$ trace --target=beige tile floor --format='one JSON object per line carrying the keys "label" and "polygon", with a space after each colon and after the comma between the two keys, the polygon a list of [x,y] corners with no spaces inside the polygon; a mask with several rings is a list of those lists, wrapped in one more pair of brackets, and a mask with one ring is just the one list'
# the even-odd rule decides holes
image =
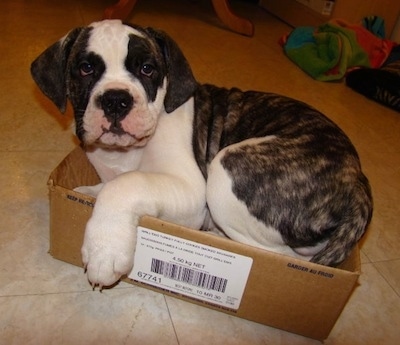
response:
{"label": "beige tile floor", "polygon": [[[101,18],[103,8],[111,4],[113,0],[72,0],[61,2],[46,0],[1,0],[0,5],[0,129],[0,220],[0,344],[297,344],[314,344],[318,342],[282,331],[229,316],[123,283],[116,288],[99,293],[92,291],[81,269],[54,260],[47,254],[49,238],[48,229],[49,218],[46,180],[52,169],[77,143],[71,133],[71,111],[62,117],[50,102],[42,96],[31,80],[29,73],[30,62],[45,48],[73,27],[86,24]],[[253,5],[233,4],[235,8],[254,21],[256,28],[255,38],[248,38],[229,32],[222,27],[209,6],[200,1],[179,0],[171,1],[142,0],[128,20],[140,24],[162,28],[173,36],[185,52],[199,80],[226,86],[238,86],[244,89],[256,89],[286,94],[312,104],[323,111],[345,130],[358,148],[365,171],[371,182],[375,199],[375,214],[368,234],[362,241],[362,273],[359,284],[325,344],[399,344],[400,337],[400,114],[380,106],[351,91],[342,83],[320,83],[308,77],[285,57],[276,41],[291,28]]]}

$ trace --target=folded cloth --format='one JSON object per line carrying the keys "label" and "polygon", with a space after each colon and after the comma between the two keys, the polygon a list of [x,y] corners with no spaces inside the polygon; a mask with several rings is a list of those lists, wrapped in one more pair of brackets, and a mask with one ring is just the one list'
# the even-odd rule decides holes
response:
{"label": "folded cloth", "polygon": [[333,20],[317,28],[301,27],[294,29],[289,35],[282,38],[281,43],[287,56],[303,70],[315,79],[323,81],[341,80],[349,70],[359,67],[363,67],[378,68],[384,63],[395,43],[388,40],[379,38],[363,27],[359,25],[349,24],[342,20]]}

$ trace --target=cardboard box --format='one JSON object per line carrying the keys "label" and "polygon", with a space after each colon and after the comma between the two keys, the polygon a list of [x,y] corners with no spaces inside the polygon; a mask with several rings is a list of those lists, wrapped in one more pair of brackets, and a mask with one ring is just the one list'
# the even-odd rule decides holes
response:
{"label": "cardboard box", "polygon": [[265,0],[260,0],[260,6],[290,25],[294,27],[303,26],[318,26],[325,23],[331,19],[341,19],[354,24],[360,24],[364,17],[375,15],[384,18],[387,38],[390,37],[399,17],[400,9],[400,2],[397,0],[354,0],[350,1],[346,0],[337,0],[333,1],[325,0],[281,0],[277,1]]}
{"label": "cardboard box", "polygon": [[[165,234],[175,236],[183,241],[188,241],[220,251],[224,251],[251,259],[252,263],[240,304],[237,308],[225,307],[166,289],[127,279],[128,282],[142,286],[194,303],[232,315],[319,340],[326,340],[357,282],[360,272],[359,252],[357,247],[350,256],[338,269],[319,265],[262,250],[203,232],[186,228],[149,217],[143,217],[140,224],[146,228],[155,230],[162,238]],[[91,214],[96,199],[72,191],[76,186],[97,184],[99,178],[79,146],[65,158],[51,174],[48,182],[50,193],[50,254],[55,258],[81,267],[81,256],[80,251],[86,222]]]}
{"label": "cardboard box", "polygon": [[331,15],[333,11],[334,3],[335,5],[335,0],[295,0],[298,2],[310,8],[314,11],[320,14],[327,16]]}
{"label": "cardboard box", "polygon": [[272,14],[276,16],[288,24],[294,27],[307,26],[312,26],[317,27],[326,22],[329,21],[332,15],[333,7],[331,12],[329,14],[325,11],[317,11],[311,7],[312,3],[308,0],[285,0],[275,1],[265,0],[261,0],[259,5]]}

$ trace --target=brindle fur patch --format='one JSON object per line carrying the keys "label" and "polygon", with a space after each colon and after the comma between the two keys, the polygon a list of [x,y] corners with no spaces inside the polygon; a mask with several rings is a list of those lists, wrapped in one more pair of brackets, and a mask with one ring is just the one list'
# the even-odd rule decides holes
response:
{"label": "brindle fur patch", "polygon": [[196,158],[203,174],[207,179],[207,166],[219,151],[223,148],[250,138],[265,138],[267,139],[229,149],[220,161],[233,179],[233,193],[246,204],[251,214],[268,226],[272,226],[280,232],[286,244],[293,248],[312,246],[327,240],[328,244],[322,251],[313,257],[312,261],[327,265],[336,265],[344,260],[356,243],[364,233],[372,215],[372,198],[368,181],[361,171],[360,161],[356,151],[349,139],[339,127],[315,109],[301,102],[275,94],[255,92],[243,92],[237,89],[228,90],[210,85],[204,85],[199,87],[195,95],[195,117],[193,143]]}

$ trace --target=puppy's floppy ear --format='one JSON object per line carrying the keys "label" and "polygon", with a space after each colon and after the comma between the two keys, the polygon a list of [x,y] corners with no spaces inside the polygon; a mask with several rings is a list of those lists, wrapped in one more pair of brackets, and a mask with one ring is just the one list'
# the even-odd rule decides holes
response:
{"label": "puppy's floppy ear", "polygon": [[41,90],[49,99],[53,101],[60,111],[64,113],[66,108],[67,98],[66,73],[67,61],[72,47],[76,39],[83,28],[77,28],[69,32],[65,37],[64,37],[45,50],[42,54],[37,57],[31,65],[31,75]]}
{"label": "puppy's floppy ear", "polygon": [[173,111],[187,101],[192,96],[198,85],[194,77],[188,62],[177,44],[164,32],[151,28],[147,28],[145,31],[154,39],[163,54],[167,69],[167,75],[168,83],[166,96],[164,102],[165,110],[169,113]]}

